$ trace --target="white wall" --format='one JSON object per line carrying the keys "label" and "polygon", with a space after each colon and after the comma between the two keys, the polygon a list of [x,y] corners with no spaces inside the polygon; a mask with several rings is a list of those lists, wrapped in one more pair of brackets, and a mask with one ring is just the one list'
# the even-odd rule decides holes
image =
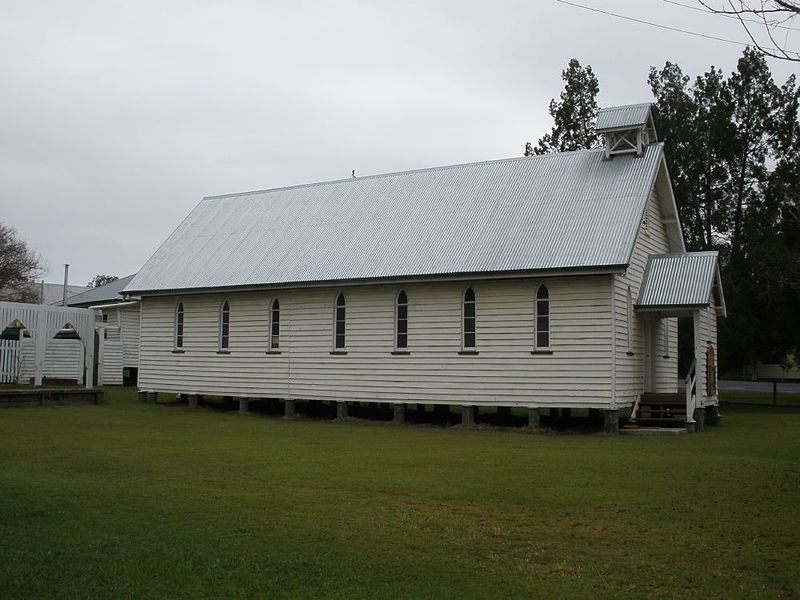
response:
{"label": "white wall", "polygon": [[[616,349],[616,396],[621,405],[631,404],[644,388],[644,329],[646,317],[631,310],[630,324],[628,316],[628,287],[630,286],[632,303],[635,303],[642,283],[648,257],[652,254],[663,254],[675,250],[670,248],[659,196],[653,191],[650,196],[647,207],[646,226],[641,227],[635,243],[630,264],[625,274],[616,276],[614,284]],[[663,327],[660,321],[656,325],[656,363],[655,392],[677,392],[677,318],[668,318],[670,351],[667,359],[665,353],[660,351],[663,346]],[[628,329],[630,325],[630,348],[628,342]]]}
{"label": "white wall", "polygon": [[[326,400],[551,406],[608,406],[611,400],[610,276],[577,276],[547,279],[525,279],[470,282],[477,295],[477,355],[459,355],[461,336],[461,296],[468,283],[433,282],[404,285],[366,285],[336,288],[302,289],[277,292],[281,305],[281,354],[267,354],[268,306],[274,295],[266,292],[245,292],[144,298],[142,305],[140,388],[149,391]],[[532,354],[534,293],[540,283],[546,283],[550,291],[552,355]],[[409,356],[393,355],[394,301],[399,289],[407,291],[409,302]],[[332,355],[333,302],[340,289],[347,298],[347,355]],[[218,310],[225,297],[230,301],[231,319],[230,354],[218,354]],[[185,310],[184,353],[173,353],[173,328],[175,305],[180,298]]]}
{"label": "white wall", "polygon": [[[80,340],[74,339],[52,339],[47,342],[43,371],[43,377],[62,379],[73,379],[79,382],[82,378],[84,366],[82,345]],[[25,382],[35,376],[35,353],[34,344],[31,338],[24,338],[22,346],[23,358],[23,364],[21,374],[21,381]]]}

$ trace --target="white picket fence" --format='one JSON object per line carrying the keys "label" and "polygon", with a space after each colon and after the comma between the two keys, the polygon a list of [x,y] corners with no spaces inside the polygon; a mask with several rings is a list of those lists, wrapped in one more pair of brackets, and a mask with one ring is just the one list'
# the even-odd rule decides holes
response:
{"label": "white picket fence", "polygon": [[18,383],[20,378],[23,364],[23,355],[21,351],[19,342],[16,340],[0,340],[0,383]]}

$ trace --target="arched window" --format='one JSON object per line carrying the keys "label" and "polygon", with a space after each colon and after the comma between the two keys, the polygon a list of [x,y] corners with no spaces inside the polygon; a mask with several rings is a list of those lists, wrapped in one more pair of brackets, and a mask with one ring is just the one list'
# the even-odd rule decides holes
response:
{"label": "arched window", "polygon": [[466,289],[463,296],[462,309],[463,320],[462,329],[462,349],[467,350],[474,350],[476,346],[476,298],[475,293],[471,287]]}
{"label": "arched window", "polygon": [[334,320],[334,349],[344,349],[346,346],[346,315],[345,298],[343,293],[339,293],[336,298]]}
{"label": "arched window", "polygon": [[227,300],[223,302],[223,303],[220,309],[219,328],[219,351],[226,351],[229,347],[230,312],[229,304]]}
{"label": "arched window", "polygon": [[550,349],[550,304],[548,288],[544,285],[540,285],[537,291],[535,303],[535,349]]}
{"label": "arched window", "polygon": [[280,346],[280,305],[278,300],[276,297],[271,304],[270,313],[269,346],[269,350],[277,350]]}
{"label": "arched window", "polygon": [[175,310],[174,329],[174,348],[177,350],[183,348],[184,336],[184,307],[182,303],[178,303]]}
{"label": "arched window", "polygon": [[405,291],[400,291],[397,296],[396,301],[396,316],[395,339],[395,348],[399,350],[404,350],[408,348],[408,299]]}

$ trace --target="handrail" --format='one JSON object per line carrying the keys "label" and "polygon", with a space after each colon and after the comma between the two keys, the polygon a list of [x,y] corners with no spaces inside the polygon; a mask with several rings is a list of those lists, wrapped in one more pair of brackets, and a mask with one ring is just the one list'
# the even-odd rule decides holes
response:
{"label": "handrail", "polygon": [[694,423],[694,417],[693,417],[696,405],[696,358],[694,358],[691,363],[685,379],[686,407],[686,419],[687,423]]}
{"label": "handrail", "polygon": [[635,422],[638,416],[639,407],[640,407],[641,394],[636,396],[633,408],[632,407],[631,415],[629,419],[631,422]]}

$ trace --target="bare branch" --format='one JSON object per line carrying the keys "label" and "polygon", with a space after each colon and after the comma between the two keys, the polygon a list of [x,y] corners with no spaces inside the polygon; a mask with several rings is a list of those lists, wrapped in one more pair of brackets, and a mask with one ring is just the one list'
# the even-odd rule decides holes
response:
{"label": "bare branch", "polygon": [[[706,0],[699,0],[700,4],[713,14],[736,17],[755,48],[764,55],[781,60],[800,62],[800,52],[794,51],[787,48],[787,36],[782,43],[775,39],[776,29],[784,29],[793,30],[783,25],[800,15],[800,3],[793,0],[763,0],[757,3],[751,3],[745,0],[727,0],[728,8],[717,8],[713,6]],[[767,46],[759,42],[750,24],[757,23],[752,19],[746,19],[743,15],[751,15],[757,17],[764,34],[768,37],[773,46]]]}

